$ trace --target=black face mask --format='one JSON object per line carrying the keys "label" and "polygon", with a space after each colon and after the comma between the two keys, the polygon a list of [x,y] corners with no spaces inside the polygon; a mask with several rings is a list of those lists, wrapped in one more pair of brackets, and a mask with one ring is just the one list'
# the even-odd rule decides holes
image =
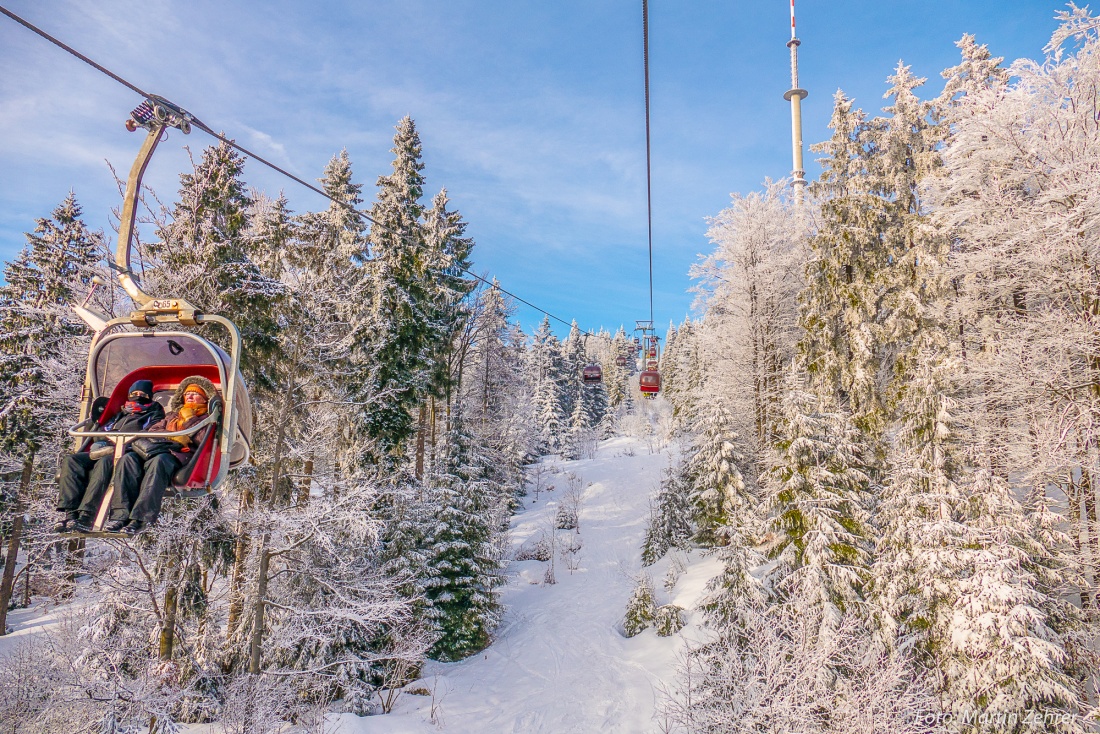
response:
{"label": "black face mask", "polygon": [[152,402],[151,399],[142,395],[137,396],[131,396],[124,407],[131,406],[131,410],[143,410],[149,406]]}

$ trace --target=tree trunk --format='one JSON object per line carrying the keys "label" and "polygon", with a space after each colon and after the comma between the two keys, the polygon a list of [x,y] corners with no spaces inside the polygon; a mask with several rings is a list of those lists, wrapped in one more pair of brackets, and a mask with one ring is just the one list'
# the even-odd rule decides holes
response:
{"label": "tree trunk", "polygon": [[[250,545],[250,537],[243,523],[238,522],[238,537],[235,545],[234,564],[230,584],[230,599],[226,632],[227,640],[231,640],[237,629],[243,610],[244,603],[242,590],[245,560],[248,554]],[[242,513],[252,507],[254,503],[254,495],[246,483],[242,489],[238,512]]]}
{"label": "tree trunk", "polygon": [[258,674],[260,670],[262,643],[264,628],[264,616],[266,604],[265,598],[267,586],[270,555],[267,545],[269,539],[265,535],[261,549],[257,585],[257,593],[254,605],[254,623],[250,643],[250,656],[248,672],[252,674]]}
{"label": "tree trunk", "polygon": [[7,630],[7,613],[14,590],[15,569],[20,546],[23,524],[23,511],[22,498],[28,494],[33,469],[34,453],[30,452],[25,460],[21,475],[19,489],[14,501],[14,514],[0,588],[0,636],[5,635]]}
{"label": "tree trunk", "polygon": [[297,503],[299,508],[304,508],[308,506],[314,468],[314,456],[311,454],[309,459],[304,463],[304,480],[299,488]]}
{"label": "tree trunk", "polygon": [[425,452],[426,416],[427,411],[425,405],[421,404],[419,408],[417,431],[417,435],[415,469],[415,475],[417,479],[422,479],[424,474],[424,456]]}
{"label": "tree trunk", "polygon": [[23,608],[29,608],[31,599],[32,563],[30,557],[28,557],[27,565],[24,570],[25,577],[24,580],[24,587]]}
{"label": "tree trunk", "polygon": [[436,442],[437,414],[434,396],[429,398],[430,422],[431,428],[430,445],[431,443],[430,460],[434,466],[436,455]]}
{"label": "tree trunk", "polygon": [[178,582],[174,581],[165,589],[164,606],[163,604],[164,614],[159,635],[158,655],[160,660],[166,661],[171,660],[174,647],[174,639],[178,594]]}
{"label": "tree trunk", "polygon": [[1084,528],[1084,523],[1082,519],[1081,506],[1082,502],[1081,489],[1071,475],[1066,485],[1067,504],[1070,517],[1071,536],[1074,543],[1077,558],[1085,576],[1085,583],[1088,590],[1082,592],[1082,605],[1088,610],[1095,610],[1095,600],[1093,590],[1095,580],[1092,570],[1092,566],[1087,547],[1082,543],[1082,532]]}
{"label": "tree trunk", "polygon": [[77,574],[82,567],[84,557],[86,542],[84,538],[74,538],[63,542],[65,549],[65,557],[66,571],[64,575],[64,583],[63,598],[69,598],[74,594]]}

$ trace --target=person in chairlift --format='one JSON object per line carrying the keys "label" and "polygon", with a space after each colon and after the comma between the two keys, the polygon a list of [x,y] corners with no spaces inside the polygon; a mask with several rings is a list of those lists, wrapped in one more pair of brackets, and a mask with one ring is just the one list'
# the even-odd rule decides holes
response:
{"label": "person in chairlift", "polygon": [[[164,448],[144,459],[136,450],[125,455],[116,469],[116,481],[119,485],[112,502],[110,521],[103,526],[105,531],[136,535],[158,520],[164,495],[175,472],[189,460],[195,443],[205,434],[201,431],[193,436],[175,436],[156,441]],[[171,432],[189,429],[205,419],[210,399],[217,395],[217,389],[211,381],[200,376],[191,376],[182,381],[169,403],[169,412],[163,419],[147,428],[149,432]]]}
{"label": "person in chairlift", "polygon": [[[65,456],[58,475],[59,495],[56,509],[65,515],[53,528],[54,532],[91,531],[97,511],[109,485],[114,465],[114,445],[109,441],[94,441],[87,451],[81,451]],[[116,415],[103,426],[103,430],[109,432],[141,432],[165,417],[163,408],[152,399],[153,383],[149,380],[137,380],[130,387],[127,401]]]}

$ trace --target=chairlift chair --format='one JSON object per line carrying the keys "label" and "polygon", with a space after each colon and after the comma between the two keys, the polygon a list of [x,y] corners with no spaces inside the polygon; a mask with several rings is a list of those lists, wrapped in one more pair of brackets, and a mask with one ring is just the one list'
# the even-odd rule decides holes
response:
{"label": "chairlift chair", "polygon": [[600,365],[594,363],[583,367],[582,376],[583,383],[587,385],[594,384],[599,384],[602,380],[602,369]]}
{"label": "chairlift chair", "polygon": [[[241,336],[233,322],[219,315],[203,313],[182,298],[157,299],[144,292],[130,266],[130,252],[142,175],[166,128],[174,127],[187,134],[194,119],[190,114],[159,97],[153,97],[134,110],[126,127],[132,131],[142,127],[149,132],[129,174],[114,265],[121,283],[136,307],[128,316],[111,319],[86,307],[88,300],[73,309],[94,331],[81,398],[80,422],[67,431],[75,440],[74,451],[88,451],[94,441],[112,442],[116,467],[132,440],[142,437],[161,438],[186,435],[192,438],[191,458],[175,472],[166,493],[184,497],[203,497],[218,490],[230,470],[249,460],[252,419],[249,392],[240,372]],[[154,398],[164,402],[190,375],[210,379],[219,393],[209,399],[207,418],[185,431],[120,433],[100,430],[117,414],[127,400],[129,387],[137,380],[148,379],[153,383]],[[229,333],[229,353],[201,334],[182,330],[157,330],[166,327],[196,327],[215,323]],[[105,522],[114,493],[121,490],[112,482],[95,519],[93,537],[112,535],[99,532]]]}

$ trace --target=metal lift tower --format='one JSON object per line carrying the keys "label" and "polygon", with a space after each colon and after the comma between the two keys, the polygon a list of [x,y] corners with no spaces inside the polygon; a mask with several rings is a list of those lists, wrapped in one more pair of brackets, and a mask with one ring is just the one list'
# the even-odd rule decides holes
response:
{"label": "metal lift tower", "polygon": [[791,76],[792,82],[791,89],[784,93],[784,99],[791,101],[792,120],[793,169],[792,174],[794,191],[797,203],[801,205],[806,184],[803,162],[803,151],[801,109],[801,100],[808,96],[808,91],[799,87],[797,50],[801,43],[796,35],[795,12],[795,0],[790,0],[791,16],[791,38],[787,45],[790,49],[791,59]]}

